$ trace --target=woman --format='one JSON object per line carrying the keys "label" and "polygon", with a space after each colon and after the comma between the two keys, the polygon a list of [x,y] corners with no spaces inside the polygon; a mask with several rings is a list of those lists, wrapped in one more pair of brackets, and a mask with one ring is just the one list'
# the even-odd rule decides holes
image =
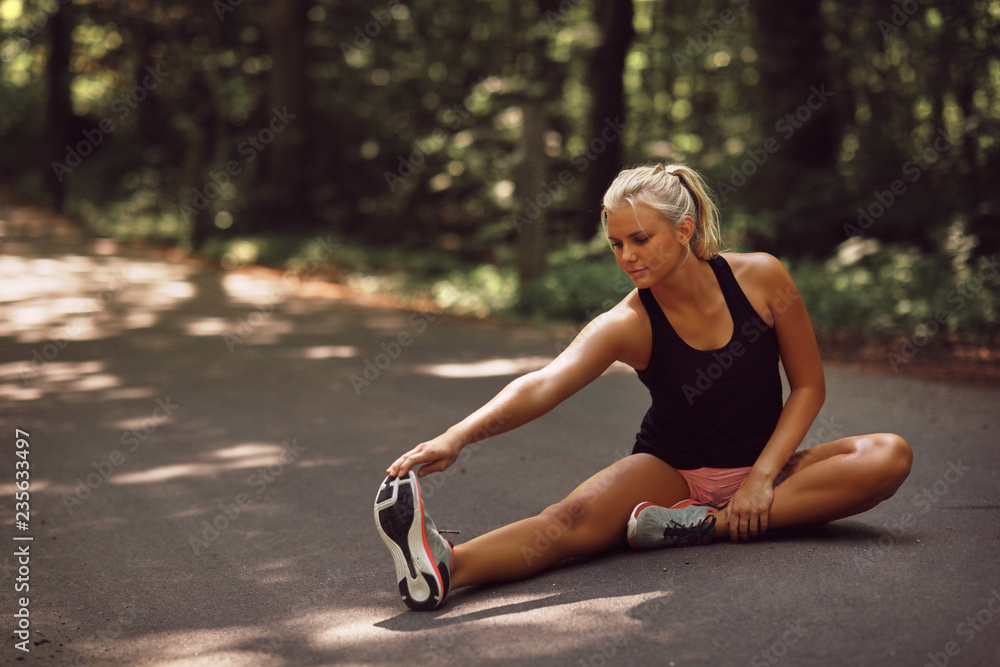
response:
{"label": "woman", "polygon": [[[588,324],[566,350],[544,368],[514,380],[484,406],[441,435],[412,449],[389,466],[375,503],[376,527],[392,553],[403,600],[412,609],[432,609],[441,603],[451,588],[525,578],[567,557],[593,555],[627,542],[637,548],[703,543],[728,534],[733,541],[745,542],[772,528],[821,524],[868,510],[895,493],[909,473],[913,454],[904,438],[885,433],[844,438],[796,452],[825,399],[824,375],[811,322],[790,275],[776,258],[763,253],[720,253],[717,211],[699,174],[682,165],[652,165],[622,171],[603,196],[602,223],[618,263],[637,287],[617,305]],[[562,501],[538,514],[453,547],[436,529],[423,509],[417,477],[449,468],[463,447],[486,435],[506,432],[539,417],[598,377],[616,360],[632,366],[651,393],[652,404],[642,423],[632,454],[591,477]],[[791,388],[783,404],[779,357]],[[539,533],[553,539],[548,550],[534,549]]]}

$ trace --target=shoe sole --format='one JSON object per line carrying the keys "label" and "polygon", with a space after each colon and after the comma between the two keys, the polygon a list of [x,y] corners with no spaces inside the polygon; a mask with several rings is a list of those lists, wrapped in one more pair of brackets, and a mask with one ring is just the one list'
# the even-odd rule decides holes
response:
{"label": "shoe sole", "polygon": [[415,610],[431,610],[441,603],[446,586],[426,539],[423,505],[419,487],[411,471],[401,478],[387,477],[379,488],[374,507],[375,523],[380,536],[392,554],[401,596],[408,607]]}

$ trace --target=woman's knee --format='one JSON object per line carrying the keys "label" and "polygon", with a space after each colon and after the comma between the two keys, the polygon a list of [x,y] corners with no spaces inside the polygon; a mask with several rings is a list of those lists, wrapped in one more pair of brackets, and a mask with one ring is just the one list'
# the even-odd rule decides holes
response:
{"label": "woman's knee", "polygon": [[620,532],[623,536],[627,516],[620,522],[615,522],[606,509],[600,505],[594,498],[585,497],[568,498],[545,509],[539,516],[545,524],[544,533],[546,537],[554,542],[559,542],[572,552],[587,551],[607,546]]}
{"label": "woman's knee", "polygon": [[548,507],[540,513],[539,518],[554,526],[553,532],[557,531],[561,534],[578,530],[587,524],[587,520],[592,514],[592,510],[586,501],[575,499],[566,499]]}
{"label": "woman's knee", "polygon": [[876,477],[878,485],[887,491],[890,497],[898,489],[908,476],[912,466],[913,454],[908,442],[899,435],[890,433],[883,433],[866,436],[868,441],[864,449],[868,465],[872,473]]}

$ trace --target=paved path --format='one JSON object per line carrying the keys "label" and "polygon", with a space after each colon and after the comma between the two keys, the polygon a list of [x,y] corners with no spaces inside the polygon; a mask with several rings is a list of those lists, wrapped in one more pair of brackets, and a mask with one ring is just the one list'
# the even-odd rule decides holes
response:
{"label": "paved path", "polygon": [[[863,516],[814,531],[768,537],[756,543],[609,555],[505,586],[458,592],[436,613],[407,613],[394,589],[392,564],[373,527],[371,506],[385,466],[400,450],[436,434],[478,406],[515,375],[545,362],[569,339],[551,331],[426,314],[374,305],[320,284],[293,287],[292,276],[261,272],[224,273],[173,257],[144,255],[78,237],[70,228],[34,227],[30,210],[0,207],[0,399],[2,403],[3,590],[1,662],[108,665],[515,664],[564,665],[654,664],[679,665],[1000,664],[1000,410],[1000,391],[828,368],[828,399],[809,441],[874,430],[898,431],[910,440],[917,455],[912,475],[895,498]],[[542,420],[482,445],[452,470],[424,485],[437,525],[462,531],[462,540],[540,510],[627,449],[649,400],[633,373],[614,369]],[[30,433],[30,526],[17,531],[12,513],[15,428]],[[30,546],[30,654],[15,650],[18,562],[13,549]]]}

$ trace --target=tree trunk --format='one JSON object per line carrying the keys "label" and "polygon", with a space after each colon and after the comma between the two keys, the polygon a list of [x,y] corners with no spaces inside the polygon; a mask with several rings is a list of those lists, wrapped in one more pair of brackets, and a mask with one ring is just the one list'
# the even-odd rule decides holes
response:
{"label": "tree trunk", "polygon": [[763,117],[763,137],[777,143],[778,149],[746,179],[745,197],[753,209],[769,211],[774,217],[774,229],[770,237],[753,239],[756,248],[782,254],[825,256],[845,238],[842,221],[844,206],[843,185],[837,170],[839,136],[837,110],[840,94],[824,44],[825,26],[820,10],[820,0],[803,0],[791,3],[780,0],[760,0],[756,6],[760,85],[769,103]]}
{"label": "tree trunk", "polygon": [[50,42],[50,54],[46,65],[47,75],[47,102],[46,111],[44,163],[42,167],[46,186],[56,210],[61,210],[65,203],[68,173],[63,169],[55,170],[53,163],[65,164],[72,110],[71,81],[69,66],[72,47],[73,7],[65,6],[50,16],[48,23]]}
{"label": "tree trunk", "polygon": [[275,221],[300,226],[308,209],[307,150],[308,85],[307,12],[311,3],[307,0],[272,0],[267,11],[267,23],[269,50],[273,62],[268,82],[268,122],[282,129],[275,131],[273,143],[267,148],[266,188],[270,193],[270,204],[282,218]]}
{"label": "tree trunk", "polygon": [[547,210],[551,203],[551,195],[543,189],[547,178],[547,159],[544,150],[544,136],[547,129],[546,109],[540,100],[528,100],[523,105],[523,128],[521,140],[521,160],[514,168],[515,195],[517,204],[515,208],[515,222],[517,235],[517,271],[522,288],[541,278],[546,269],[547,235],[546,224]]}
{"label": "tree trunk", "polygon": [[189,220],[190,226],[189,234],[192,247],[196,250],[200,249],[211,234],[214,227],[214,204],[218,190],[209,188],[211,166],[216,146],[216,111],[211,90],[202,73],[196,73],[193,78],[191,89],[192,97],[197,101],[191,113],[193,123],[188,133],[188,159],[186,179],[189,186],[181,200],[181,209],[185,218]]}
{"label": "tree trunk", "polygon": [[603,42],[594,50],[590,63],[590,84],[592,101],[588,147],[584,157],[588,160],[582,206],[574,226],[577,235],[585,240],[593,237],[598,228],[597,215],[604,192],[623,166],[622,133],[626,113],[623,78],[626,57],[634,36],[632,0],[600,0],[596,5],[597,24],[602,26]]}

